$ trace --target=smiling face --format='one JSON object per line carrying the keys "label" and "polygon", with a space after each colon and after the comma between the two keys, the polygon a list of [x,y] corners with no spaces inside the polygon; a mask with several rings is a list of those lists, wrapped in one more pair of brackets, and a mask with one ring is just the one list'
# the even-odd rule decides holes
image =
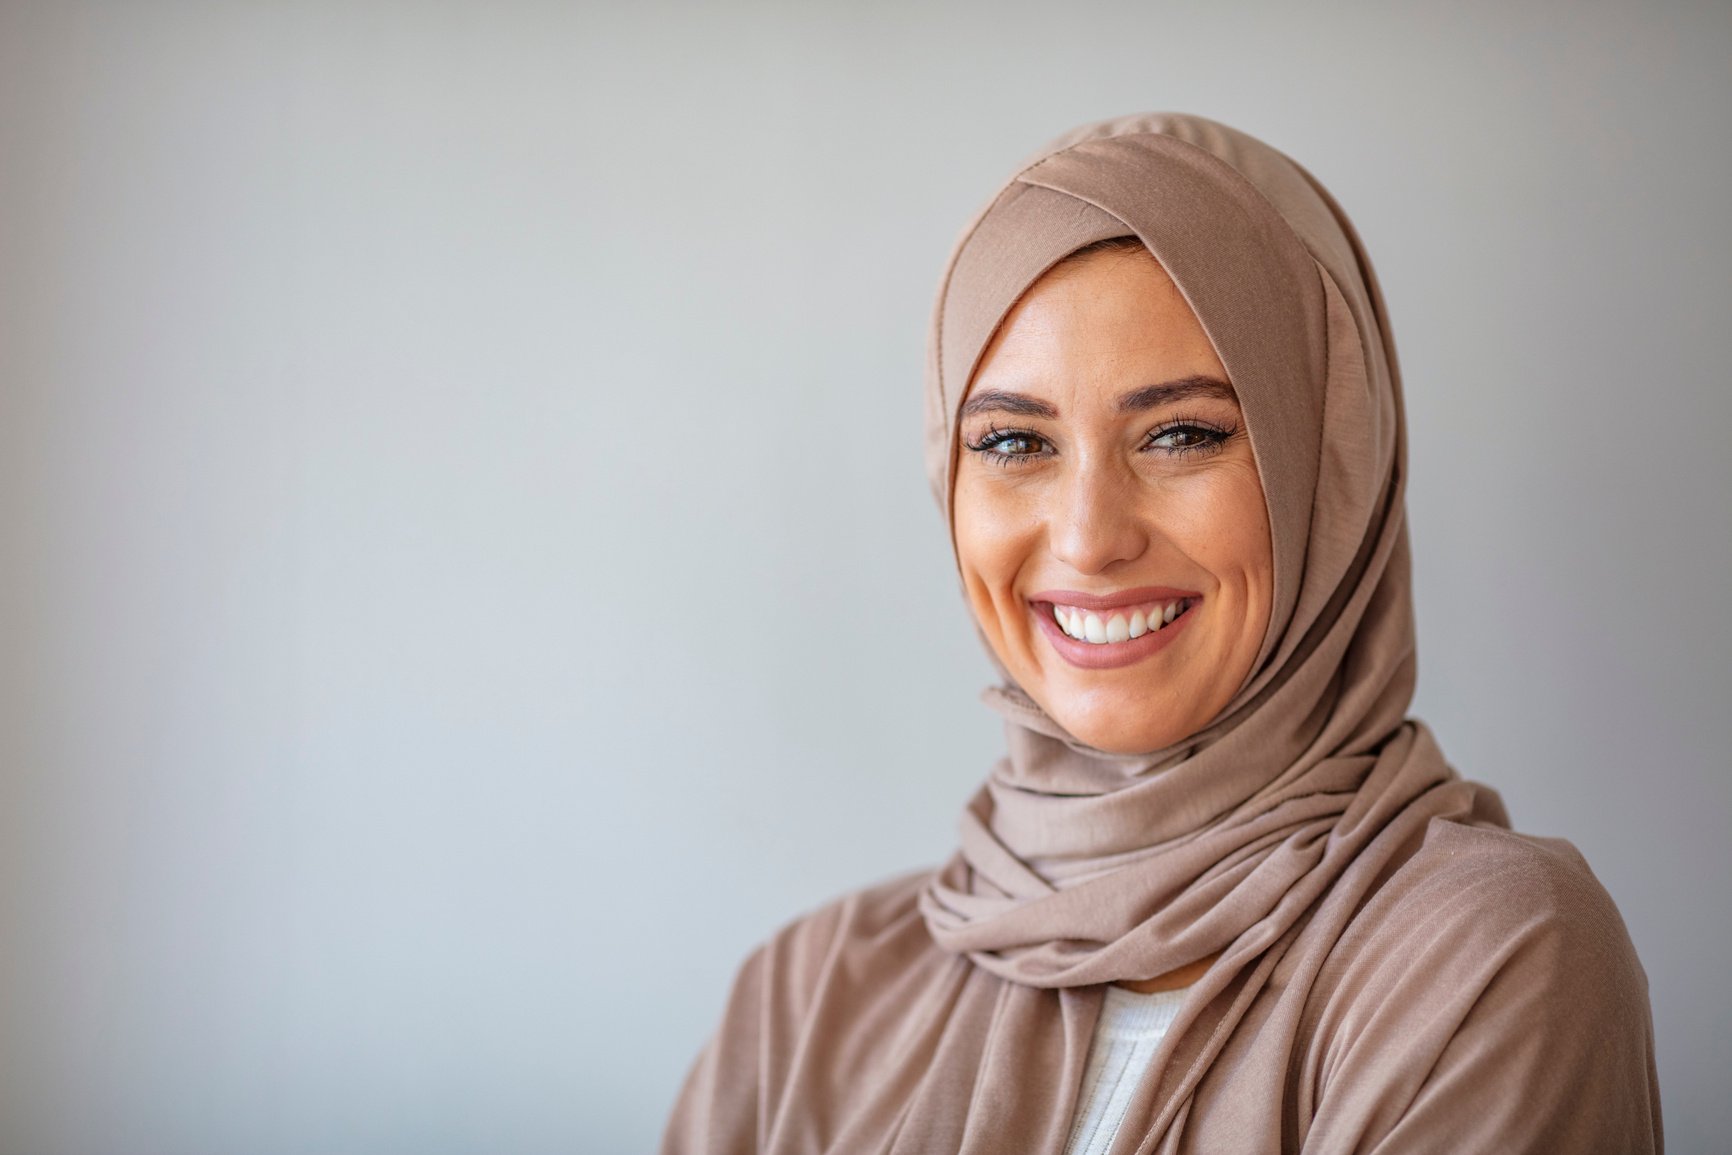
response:
{"label": "smiling face", "polygon": [[1073,736],[1103,751],[1137,754],[1167,747],[1206,727],[1239,690],[1261,645],[1272,601],[1273,561],[1266,507],[1242,413],[1222,363],[1192,310],[1156,259],[1141,249],[1095,253],[1062,263],[1041,277],[1011,309],[981,360],[961,410],[953,502],[956,547],[968,600],[986,638],[1017,684]]}

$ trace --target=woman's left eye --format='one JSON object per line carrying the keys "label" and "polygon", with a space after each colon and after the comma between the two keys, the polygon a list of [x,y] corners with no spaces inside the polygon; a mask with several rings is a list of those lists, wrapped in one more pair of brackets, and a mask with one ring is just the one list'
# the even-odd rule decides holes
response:
{"label": "woman's left eye", "polygon": [[1231,432],[1192,422],[1176,422],[1152,431],[1148,442],[1148,446],[1177,454],[1216,449],[1227,439]]}

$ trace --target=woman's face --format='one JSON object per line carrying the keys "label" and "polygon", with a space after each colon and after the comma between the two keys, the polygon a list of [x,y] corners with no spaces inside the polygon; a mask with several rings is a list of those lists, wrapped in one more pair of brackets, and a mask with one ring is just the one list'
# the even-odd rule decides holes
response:
{"label": "woman's face", "polygon": [[990,645],[1018,684],[1065,729],[1090,746],[1116,753],[1145,753],[1177,742],[1209,725],[1246,679],[1268,626],[1274,566],[1265,501],[1241,411],[1222,364],[1188,303],[1152,255],[1107,251],[1063,263],[1040,278],[1011,310],[985,353],[963,405],[953,503],[957,549],[967,597]]}

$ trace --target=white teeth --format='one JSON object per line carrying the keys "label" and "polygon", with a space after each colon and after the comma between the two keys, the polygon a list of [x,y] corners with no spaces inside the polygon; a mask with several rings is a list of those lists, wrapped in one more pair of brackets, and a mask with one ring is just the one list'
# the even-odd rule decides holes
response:
{"label": "white teeth", "polygon": [[1167,603],[1157,603],[1146,611],[1139,608],[1126,617],[1123,613],[1109,613],[1104,624],[1101,616],[1072,607],[1054,605],[1052,609],[1053,619],[1064,633],[1075,639],[1097,645],[1118,644],[1159,630],[1179,616],[1188,603],[1183,599]]}

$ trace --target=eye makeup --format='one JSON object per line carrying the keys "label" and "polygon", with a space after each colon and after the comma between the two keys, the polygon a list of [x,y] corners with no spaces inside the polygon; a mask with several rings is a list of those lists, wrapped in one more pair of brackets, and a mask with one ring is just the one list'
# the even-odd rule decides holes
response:
{"label": "eye makeup", "polygon": [[[1180,416],[1165,421],[1150,431],[1139,451],[1163,453],[1175,459],[1197,454],[1210,455],[1218,451],[1241,431],[1237,423],[1220,423],[1195,416]],[[1020,466],[1036,459],[1052,456],[1054,451],[1046,437],[1032,430],[1022,429],[1001,429],[994,424],[976,440],[964,440],[963,446],[989,463],[1003,467]],[[1045,449],[1011,447],[1044,445]]]}

